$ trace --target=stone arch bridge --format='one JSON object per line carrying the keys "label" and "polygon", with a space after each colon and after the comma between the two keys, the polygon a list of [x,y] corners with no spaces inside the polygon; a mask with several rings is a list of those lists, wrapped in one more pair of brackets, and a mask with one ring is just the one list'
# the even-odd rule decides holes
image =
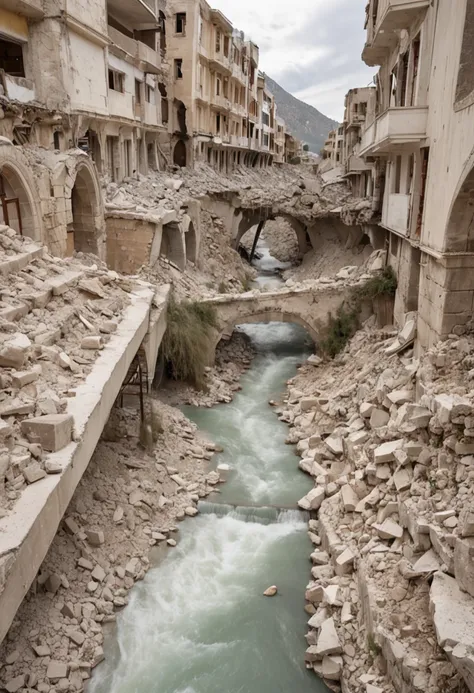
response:
{"label": "stone arch bridge", "polygon": [[328,316],[335,313],[346,297],[348,289],[347,284],[329,286],[321,284],[305,286],[300,288],[287,288],[275,291],[261,292],[252,291],[241,294],[230,294],[220,295],[204,302],[216,308],[217,313],[218,325],[215,347],[222,338],[230,338],[235,327],[240,324],[263,322],[288,322],[298,324],[304,327],[313,340],[317,342],[328,321]]}

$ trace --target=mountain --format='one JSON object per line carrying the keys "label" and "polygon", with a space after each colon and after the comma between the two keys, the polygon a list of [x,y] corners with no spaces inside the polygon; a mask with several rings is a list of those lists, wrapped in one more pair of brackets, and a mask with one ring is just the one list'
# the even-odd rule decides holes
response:
{"label": "mountain", "polygon": [[291,95],[267,75],[265,75],[267,85],[275,98],[277,106],[277,115],[283,118],[287,128],[292,134],[305,143],[309,145],[311,151],[319,153],[326,139],[328,132],[336,127],[338,123],[321,113],[315,108]]}

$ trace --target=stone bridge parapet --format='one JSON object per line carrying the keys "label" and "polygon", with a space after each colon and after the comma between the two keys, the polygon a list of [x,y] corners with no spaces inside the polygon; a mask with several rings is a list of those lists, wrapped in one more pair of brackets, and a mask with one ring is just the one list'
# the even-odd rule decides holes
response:
{"label": "stone bridge parapet", "polygon": [[300,324],[316,343],[328,322],[329,315],[335,313],[346,297],[349,288],[347,284],[342,282],[328,285],[317,283],[308,286],[289,288],[266,292],[252,291],[241,294],[229,294],[221,295],[205,301],[206,304],[214,306],[217,312],[218,326],[216,345],[221,339],[230,337],[236,325],[249,323],[266,322],[287,322]]}

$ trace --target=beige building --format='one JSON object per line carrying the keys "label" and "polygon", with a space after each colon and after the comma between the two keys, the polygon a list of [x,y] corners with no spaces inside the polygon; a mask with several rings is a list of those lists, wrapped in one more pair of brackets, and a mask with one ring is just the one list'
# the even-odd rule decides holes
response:
{"label": "beige building", "polygon": [[360,148],[361,134],[367,121],[371,122],[375,117],[376,87],[355,88],[348,92],[345,98],[344,133],[342,163],[345,168],[346,176],[350,182],[352,194],[362,197],[370,197],[373,193],[373,180],[372,165],[360,156]]}
{"label": "beige building", "polygon": [[461,334],[472,319],[474,306],[474,227],[472,220],[474,169],[474,72],[470,64],[474,46],[474,1],[456,0],[456,12],[451,0],[369,0],[366,18],[367,38],[362,57],[369,66],[380,66],[375,81],[376,87],[351,90],[346,97],[342,161],[338,159],[338,131],[329,132],[323,151],[322,171],[343,163],[354,194],[372,198],[372,206],[381,226],[372,226],[380,240],[380,228],[385,232],[390,264],[398,271],[399,282],[394,315],[400,323],[407,312],[418,310],[418,343],[424,348],[452,331]]}
{"label": "beige building", "polygon": [[275,107],[273,98],[266,88],[264,77],[258,73],[259,49],[250,41],[246,41],[243,33],[234,29],[231,23],[220,11],[212,9],[205,0],[169,0],[168,9],[171,16],[167,33],[167,52],[173,76],[172,146],[174,163],[179,166],[192,165],[198,161],[206,161],[224,171],[229,171],[236,165],[260,166],[271,164],[275,153]]}
{"label": "beige building", "polygon": [[24,234],[48,244],[54,253],[61,255],[77,250],[90,251],[104,257],[105,225],[99,174],[110,180],[120,181],[160,167],[159,142],[165,132],[165,112],[160,94],[166,91],[166,67],[162,63],[163,35],[165,16],[154,0],[86,0],[21,0],[2,0],[0,11],[0,33],[1,103],[0,192],[3,220]]}

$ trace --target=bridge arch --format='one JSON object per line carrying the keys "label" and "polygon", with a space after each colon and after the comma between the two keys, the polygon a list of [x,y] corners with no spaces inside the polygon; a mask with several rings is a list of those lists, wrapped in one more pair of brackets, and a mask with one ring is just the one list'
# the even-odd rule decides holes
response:
{"label": "bridge arch", "polygon": [[320,332],[316,329],[303,317],[295,313],[284,311],[265,311],[253,312],[244,315],[240,315],[228,321],[220,332],[216,345],[223,338],[230,337],[235,329],[239,325],[248,324],[278,322],[296,324],[304,328],[313,341],[316,343]]}
{"label": "bridge arch", "polygon": [[299,253],[302,257],[309,249],[309,237],[307,233],[306,226],[300,221],[289,214],[283,213],[275,213],[268,208],[260,208],[256,210],[240,210],[241,217],[238,223],[234,244],[234,248],[238,249],[244,235],[252,229],[257,227],[260,222],[274,221],[281,218],[287,222],[296,236]]}

